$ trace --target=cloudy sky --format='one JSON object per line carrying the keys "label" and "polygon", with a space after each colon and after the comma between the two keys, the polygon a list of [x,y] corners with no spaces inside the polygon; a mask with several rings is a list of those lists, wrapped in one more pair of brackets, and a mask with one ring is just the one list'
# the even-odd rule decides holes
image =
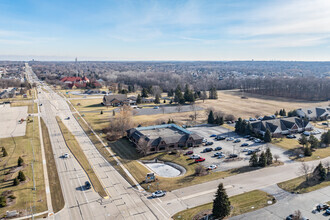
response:
{"label": "cloudy sky", "polygon": [[197,0],[193,1],[169,0],[158,1],[140,0],[133,0],[129,1],[121,0],[112,1],[108,0],[87,1],[81,0],[58,0],[54,1],[38,0],[0,0],[0,59],[25,60],[34,58],[38,60],[72,60],[76,57],[80,60],[252,60],[311,60],[330,61],[330,0]]}

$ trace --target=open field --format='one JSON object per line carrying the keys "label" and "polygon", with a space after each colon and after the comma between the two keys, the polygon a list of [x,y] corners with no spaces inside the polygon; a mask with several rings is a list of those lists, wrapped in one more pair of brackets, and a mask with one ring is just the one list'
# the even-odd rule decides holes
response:
{"label": "open field", "polygon": [[328,177],[325,181],[321,182],[312,180],[311,179],[309,183],[306,183],[306,180],[304,176],[302,176],[283,182],[276,184],[281,188],[289,192],[294,192],[305,193],[309,192],[325,187],[330,186],[330,179],[329,175]]}
{"label": "open field", "polygon": [[54,212],[55,213],[59,211],[64,207],[65,203],[62,192],[62,190],[55,161],[52,147],[49,135],[48,130],[42,118],[41,119],[41,125],[43,140],[45,150],[47,170],[52,172],[48,172],[49,183],[51,196],[53,210]]}
{"label": "open field", "polygon": [[[258,95],[254,94],[246,93],[242,94],[239,90],[222,90],[218,92],[218,100],[211,100],[207,99],[204,103],[201,101],[196,102],[206,109],[212,107],[216,110],[220,110],[226,114],[232,114],[238,118],[239,117],[245,118],[254,117],[257,115],[263,116],[264,115],[269,115],[273,114],[281,109],[286,109],[286,112],[299,108],[304,107],[323,106],[327,106],[330,102],[315,102],[283,98],[279,97]],[[241,96],[247,97],[249,99],[242,99]]]}
{"label": "open field", "polygon": [[[275,199],[274,197],[270,195],[265,192],[259,190],[255,190],[253,191],[234,196],[229,198],[230,202],[231,202],[231,206],[233,206],[233,210],[231,212],[230,217],[243,214],[252,211],[260,209],[269,205],[267,202],[271,200],[274,204]],[[204,205],[185,210],[178,213],[173,216],[173,219],[178,220],[190,220],[194,218],[197,214],[210,214],[212,211],[213,203],[209,203]],[[254,207],[253,209],[251,208]]]}
{"label": "open field", "polygon": [[28,106],[28,110],[27,113],[29,114],[38,113],[38,110],[37,103],[35,103],[31,100],[27,101],[23,101],[15,102],[10,103],[10,106],[13,107]]}
{"label": "open field", "polygon": [[63,123],[58,116],[56,118],[62,133],[65,140],[66,144],[74,157],[75,157],[84,170],[88,176],[95,191],[100,194],[103,198],[107,196],[107,194],[104,189],[96,174],[92,168],[85,155],[74,136],[72,134]]}
{"label": "open field", "polygon": [[[6,158],[1,156],[0,165],[1,169],[0,172],[1,176],[0,187],[0,194],[8,190],[12,190],[16,200],[11,206],[0,208],[0,217],[8,210],[16,210],[22,212],[22,215],[30,214],[34,199],[36,207],[34,212],[42,212],[47,210],[47,206],[43,173],[42,162],[42,158],[40,146],[39,132],[34,132],[38,130],[38,120],[32,117],[32,121],[28,122],[26,128],[26,135],[18,137],[0,139],[0,146],[4,146],[9,154]],[[17,186],[13,186],[13,180],[18,174],[19,170],[23,171],[27,179],[26,181],[21,183]],[[35,157],[34,166],[34,171],[36,187],[36,191],[33,191],[33,177],[31,164],[33,160],[33,156]],[[17,167],[17,160],[20,155],[23,159],[25,164],[21,167]]]}
{"label": "open field", "polygon": [[[77,99],[75,100],[70,100],[70,101],[77,110],[81,112],[82,111],[98,111],[98,114],[101,110],[104,111],[111,111],[115,108],[113,107],[108,107],[101,105],[102,99]],[[80,105],[77,104],[80,103]]]}

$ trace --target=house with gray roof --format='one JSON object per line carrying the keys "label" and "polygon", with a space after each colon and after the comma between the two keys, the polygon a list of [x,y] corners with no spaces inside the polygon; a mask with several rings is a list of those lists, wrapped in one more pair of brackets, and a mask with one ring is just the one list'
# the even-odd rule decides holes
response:
{"label": "house with gray roof", "polygon": [[295,133],[313,130],[313,127],[310,122],[300,118],[296,117],[288,117],[284,118],[279,118],[271,120],[267,120],[252,122],[251,125],[254,131],[255,132],[264,135],[267,130],[268,129],[274,137]]}
{"label": "house with gray roof", "polygon": [[202,142],[203,138],[200,136],[177,125],[173,124],[165,124],[153,126],[132,128],[127,131],[127,136],[131,142],[132,142],[138,147],[143,145],[148,148],[148,154],[158,152],[165,151],[169,151],[175,149],[192,147],[199,146]]}
{"label": "house with gray roof", "polygon": [[325,120],[330,119],[330,107],[328,106],[324,107],[320,107],[304,108],[297,109],[296,112],[298,116],[298,117],[302,118],[306,118],[309,120]]}

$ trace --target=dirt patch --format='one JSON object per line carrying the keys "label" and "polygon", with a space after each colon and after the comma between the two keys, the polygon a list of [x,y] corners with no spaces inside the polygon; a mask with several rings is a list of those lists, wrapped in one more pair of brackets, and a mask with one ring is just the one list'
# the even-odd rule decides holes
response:
{"label": "dirt patch", "polygon": [[[208,210],[204,210],[195,215],[192,219],[194,220],[198,220],[202,219],[202,218],[207,216],[208,215],[212,214],[212,210],[210,209],[206,209]],[[213,218],[208,218],[211,219]]]}

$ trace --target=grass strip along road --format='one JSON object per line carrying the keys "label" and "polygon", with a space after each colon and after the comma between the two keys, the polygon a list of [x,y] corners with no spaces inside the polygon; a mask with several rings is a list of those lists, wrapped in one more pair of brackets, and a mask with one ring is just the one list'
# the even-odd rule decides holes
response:
{"label": "grass strip along road", "polygon": [[58,123],[66,143],[66,144],[73,155],[77,160],[84,170],[88,176],[94,189],[100,196],[104,198],[108,196],[97,176],[93,169],[92,169],[90,164],[79,144],[75,138],[72,134],[63,123],[59,117],[57,115],[56,119]]}
{"label": "grass strip along road", "polygon": [[47,162],[46,164],[47,166],[47,170],[51,171],[52,172],[48,172],[49,183],[52,202],[53,209],[54,213],[58,212],[59,211],[64,207],[65,203],[58,174],[55,161],[52,147],[47,127],[44,122],[42,118],[41,119],[41,125],[43,140],[45,151],[46,158]]}

